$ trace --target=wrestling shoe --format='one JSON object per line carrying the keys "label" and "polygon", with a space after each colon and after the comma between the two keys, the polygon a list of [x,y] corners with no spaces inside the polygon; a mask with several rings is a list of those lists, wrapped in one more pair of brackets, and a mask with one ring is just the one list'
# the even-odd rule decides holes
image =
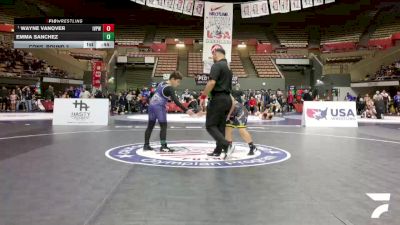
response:
{"label": "wrestling shoe", "polygon": [[230,144],[225,152],[224,160],[228,160],[231,156],[233,153],[235,149],[235,146],[232,144]]}
{"label": "wrestling shoe", "polygon": [[221,154],[221,152],[218,152],[220,153],[213,151],[215,152],[207,153],[207,156],[219,157]]}
{"label": "wrestling shoe", "polygon": [[168,147],[166,146],[168,145],[162,145],[160,148],[160,152],[170,152],[171,153],[175,151],[175,150]]}
{"label": "wrestling shoe", "polygon": [[257,150],[256,146],[254,144],[250,149],[249,153],[247,154],[250,155],[254,155],[254,152],[258,151]]}
{"label": "wrestling shoe", "polygon": [[218,157],[220,156],[222,151],[221,151],[216,148],[215,150],[214,148],[214,151],[210,153],[207,153],[207,156],[211,156]]}
{"label": "wrestling shoe", "polygon": [[143,151],[153,151],[154,150],[150,145],[146,144],[143,146]]}

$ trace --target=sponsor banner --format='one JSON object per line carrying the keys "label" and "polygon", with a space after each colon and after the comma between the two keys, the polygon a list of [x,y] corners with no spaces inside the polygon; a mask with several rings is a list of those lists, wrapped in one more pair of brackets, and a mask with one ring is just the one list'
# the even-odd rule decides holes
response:
{"label": "sponsor banner", "polygon": [[325,0],[325,4],[331,3],[335,2],[335,0]]}
{"label": "sponsor banner", "polygon": [[314,6],[319,6],[324,4],[324,0],[314,0]]}
{"label": "sponsor banner", "polygon": [[109,105],[109,99],[64,99],[56,98],[54,104],[53,121],[53,125],[104,125],[104,126],[108,125]]}
{"label": "sponsor banner", "polygon": [[280,4],[279,0],[270,0],[270,4],[271,14],[281,13],[280,12]]}
{"label": "sponsor banner", "polygon": [[209,79],[209,75],[207,74],[197,74],[196,76],[195,74],[195,79],[196,85],[206,85]]}
{"label": "sponsor banner", "polygon": [[183,12],[184,0],[174,0],[174,9],[173,11],[182,13]]}
{"label": "sponsor banner", "polygon": [[204,13],[204,27],[203,50],[203,57],[202,57],[204,65],[203,72],[205,73],[209,73],[213,62],[212,55],[212,51],[217,48],[223,48],[226,53],[226,58],[229,64],[231,61],[232,35],[233,13],[233,3],[223,3],[205,2]]}
{"label": "sponsor banner", "polygon": [[327,102],[305,101],[303,107],[302,121],[302,125],[308,127],[358,127],[357,115],[356,112],[356,102]]}
{"label": "sponsor banner", "polygon": [[[209,74],[197,74],[196,73],[195,78],[196,85],[206,85],[209,79]],[[232,79],[232,85],[235,85],[239,83],[239,80],[237,76],[233,76]]]}
{"label": "sponsor banner", "polygon": [[[142,143],[120,146],[110,149],[105,152],[106,157],[124,163],[164,167],[187,168],[229,168],[242,167],[259,166],[283,162],[290,159],[291,155],[289,152],[275,147],[263,145],[257,145],[257,150],[254,155],[248,155],[249,148],[247,143],[233,143],[236,149],[229,160],[223,160],[222,157],[213,157],[207,156],[207,153],[212,152],[215,147],[215,142],[199,140],[188,140],[186,141],[169,141],[168,143],[171,148],[176,151],[172,153],[155,151],[144,151]],[[156,149],[160,148],[160,143],[150,143]]]}
{"label": "sponsor banner", "polygon": [[203,13],[205,4],[204,1],[198,1],[196,0],[194,5],[193,16],[196,16],[203,17]]}
{"label": "sponsor banner", "polygon": [[290,12],[290,4],[289,0],[280,0],[280,12],[282,13],[286,13]]}
{"label": "sponsor banner", "polygon": [[169,11],[173,11],[174,7],[174,0],[165,0],[164,9]]}
{"label": "sponsor banner", "polygon": [[96,88],[100,88],[101,84],[101,79],[102,67],[103,65],[101,61],[92,61],[92,86]]}
{"label": "sponsor banner", "polygon": [[313,0],[302,0],[303,9],[304,8],[314,7],[313,6]]}
{"label": "sponsor banner", "polygon": [[192,15],[193,14],[194,0],[185,0],[184,8],[183,10],[183,14],[190,15]]}
{"label": "sponsor banner", "polygon": [[252,4],[248,3],[245,3],[241,4],[241,17],[244,18],[251,18],[252,16],[250,12],[250,8]]}
{"label": "sponsor banner", "polygon": [[301,0],[291,0],[291,11],[297,11],[302,9],[301,4]]}

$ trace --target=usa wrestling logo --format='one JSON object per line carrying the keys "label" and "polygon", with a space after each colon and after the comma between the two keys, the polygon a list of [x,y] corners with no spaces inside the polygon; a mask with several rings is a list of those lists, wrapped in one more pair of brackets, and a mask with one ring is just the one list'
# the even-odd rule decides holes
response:
{"label": "usa wrestling logo", "polygon": [[[133,144],[122,146],[120,146],[107,150],[105,154],[108,158],[121,162],[127,163],[152,166],[169,167],[192,168],[226,168],[245,167],[258,166],[277,163],[287,160],[291,157],[290,153],[284,150],[274,147],[262,145],[257,145],[257,150],[254,155],[247,155],[249,148],[247,144],[243,143],[234,143],[235,149],[229,160],[223,160],[222,157],[213,157],[207,156],[207,152],[212,152],[215,147],[215,143],[208,141],[175,141],[171,142],[168,142],[168,146],[176,151],[172,153],[155,151],[143,151],[143,144]],[[155,143],[150,144],[157,150],[161,145]]]}

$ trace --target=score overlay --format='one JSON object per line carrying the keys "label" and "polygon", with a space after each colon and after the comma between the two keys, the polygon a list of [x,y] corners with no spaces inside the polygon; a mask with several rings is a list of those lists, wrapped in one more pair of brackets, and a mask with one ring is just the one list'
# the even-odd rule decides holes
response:
{"label": "score overlay", "polygon": [[14,21],[15,26],[14,35],[14,48],[99,48],[114,48],[115,32],[115,26],[111,19],[74,19],[56,18],[52,19],[46,18],[16,18]]}

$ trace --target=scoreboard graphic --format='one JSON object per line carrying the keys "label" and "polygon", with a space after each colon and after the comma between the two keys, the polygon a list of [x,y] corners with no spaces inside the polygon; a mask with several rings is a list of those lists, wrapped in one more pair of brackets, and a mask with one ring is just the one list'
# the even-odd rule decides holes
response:
{"label": "scoreboard graphic", "polygon": [[14,48],[92,48],[103,49],[114,48],[115,33],[114,32],[115,27],[112,19],[86,19],[50,18],[16,18],[14,21]]}

